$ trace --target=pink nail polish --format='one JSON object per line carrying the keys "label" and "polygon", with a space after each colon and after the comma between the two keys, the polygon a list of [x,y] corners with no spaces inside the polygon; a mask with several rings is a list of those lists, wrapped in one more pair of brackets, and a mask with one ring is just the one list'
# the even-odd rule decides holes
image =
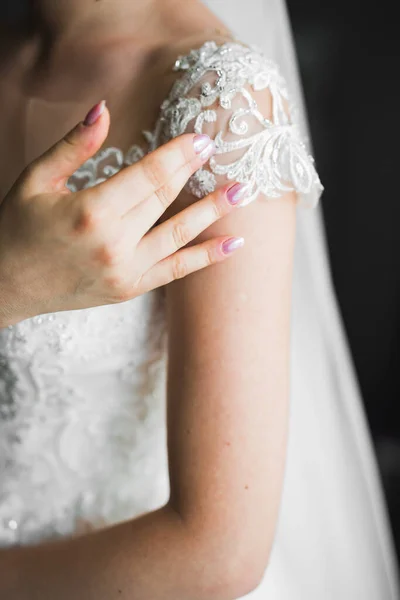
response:
{"label": "pink nail polish", "polygon": [[93,125],[99,118],[104,111],[105,105],[106,104],[105,100],[102,100],[102,101],[94,105],[87,114],[83,122],[84,125],[87,126]]}
{"label": "pink nail polish", "polygon": [[200,135],[196,135],[193,140],[194,147],[195,153],[199,154],[210,144],[211,140],[211,139],[208,135],[202,134]]}
{"label": "pink nail polish", "polygon": [[205,162],[215,153],[216,149],[215,142],[208,136],[203,134],[201,135],[197,135],[194,139],[194,148],[196,153],[199,154],[201,161]]}
{"label": "pink nail polish", "polygon": [[229,203],[233,205],[237,205],[241,203],[241,201],[245,199],[247,195],[248,189],[248,185],[241,183],[235,183],[232,187],[228,189],[226,194]]}
{"label": "pink nail polish", "polygon": [[211,141],[199,155],[202,161],[205,162],[214,155],[216,151],[216,147],[214,141]]}
{"label": "pink nail polish", "polygon": [[244,238],[240,237],[239,238],[235,237],[231,238],[228,238],[230,239],[224,241],[221,247],[224,254],[229,254],[242,247],[243,247],[244,243]]}

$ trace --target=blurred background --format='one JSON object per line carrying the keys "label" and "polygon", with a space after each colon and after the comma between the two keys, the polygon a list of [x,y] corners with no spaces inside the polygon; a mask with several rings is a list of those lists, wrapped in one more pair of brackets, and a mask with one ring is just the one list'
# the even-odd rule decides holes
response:
{"label": "blurred background", "polygon": [[287,0],[297,49],[318,169],[326,189],[322,203],[334,282],[364,400],[366,410],[374,441],[399,557],[400,551],[400,416],[398,406],[400,395],[400,206],[397,180],[400,128],[398,113],[400,103],[398,27],[395,2],[388,0],[381,0],[379,4],[340,0],[322,3],[318,0]]}
{"label": "blurred background", "polygon": [[[397,406],[400,396],[400,242],[399,230],[400,208],[397,178],[400,132],[398,109],[400,102],[398,64],[399,46],[397,17],[394,0],[381,0],[378,5],[346,0],[323,3],[319,0],[287,0],[291,18],[310,121],[313,142],[318,169],[326,189],[322,203],[334,282],[365,404],[366,411],[374,441],[398,552],[400,555],[400,417]],[[24,8],[24,0],[0,0],[0,18],[16,17]]]}

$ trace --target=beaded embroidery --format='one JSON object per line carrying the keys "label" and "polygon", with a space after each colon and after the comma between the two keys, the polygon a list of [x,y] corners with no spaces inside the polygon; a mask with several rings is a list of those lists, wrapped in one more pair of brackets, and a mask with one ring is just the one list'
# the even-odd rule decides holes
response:
{"label": "beaded embroidery", "polygon": [[[257,48],[230,41],[218,46],[214,41],[208,41],[199,49],[177,58],[173,70],[184,73],[175,83],[167,99],[163,102],[154,130],[143,132],[149,151],[190,130],[202,134],[206,125],[214,123],[217,130],[219,120],[228,118],[228,134],[219,130],[215,137],[217,152],[204,167],[198,170],[188,181],[186,189],[200,199],[215,190],[219,182],[224,183],[224,178],[248,184],[249,192],[243,206],[254,200],[261,193],[270,198],[278,197],[288,191],[298,191],[302,205],[315,206],[323,188],[314,166],[314,160],[308,153],[297,126],[290,115],[295,114],[295,107],[285,108],[288,103],[288,93],[285,82],[276,64],[267,58]],[[142,147],[136,144],[131,146],[124,157],[120,149],[108,148],[82,166],[67,185],[74,192],[77,188],[76,179],[85,179],[89,186],[102,181],[126,165],[134,164],[147,153]],[[269,89],[272,99],[272,120],[264,117],[251,93]],[[235,156],[231,162],[219,161],[219,157]]]}

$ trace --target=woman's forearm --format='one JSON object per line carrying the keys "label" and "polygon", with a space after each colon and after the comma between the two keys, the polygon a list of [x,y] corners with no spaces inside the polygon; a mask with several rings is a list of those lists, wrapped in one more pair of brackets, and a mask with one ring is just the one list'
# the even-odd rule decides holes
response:
{"label": "woman's forearm", "polygon": [[233,570],[233,560],[229,564],[223,559],[224,553],[220,545],[225,543],[209,531],[194,529],[191,522],[185,522],[169,505],[140,517],[88,535],[44,544],[40,546],[0,550],[0,597],[9,600],[60,600],[110,600],[126,598],[130,600],[232,600],[249,592],[248,583],[242,573]]}

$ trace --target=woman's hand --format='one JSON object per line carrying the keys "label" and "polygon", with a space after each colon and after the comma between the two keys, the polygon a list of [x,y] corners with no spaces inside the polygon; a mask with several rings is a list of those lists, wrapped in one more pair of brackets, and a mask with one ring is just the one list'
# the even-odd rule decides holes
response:
{"label": "woman's hand", "polygon": [[84,122],[80,123],[62,139],[25,169],[0,205],[0,327],[6,326],[38,314],[83,308],[126,301],[225,258],[242,245],[242,240],[221,236],[191,247],[181,249],[218,219],[233,209],[239,186],[227,186],[182,211],[163,223],[151,229],[167,208],[176,198],[188,179],[214,153],[214,144],[207,136],[183,135],[150,154],[134,165],[125,168],[109,179],[95,186],[73,193],[65,187],[69,177],[89,158],[98,151],[108,134],[110,119],[108,111],[102,102],[93,108]]}

